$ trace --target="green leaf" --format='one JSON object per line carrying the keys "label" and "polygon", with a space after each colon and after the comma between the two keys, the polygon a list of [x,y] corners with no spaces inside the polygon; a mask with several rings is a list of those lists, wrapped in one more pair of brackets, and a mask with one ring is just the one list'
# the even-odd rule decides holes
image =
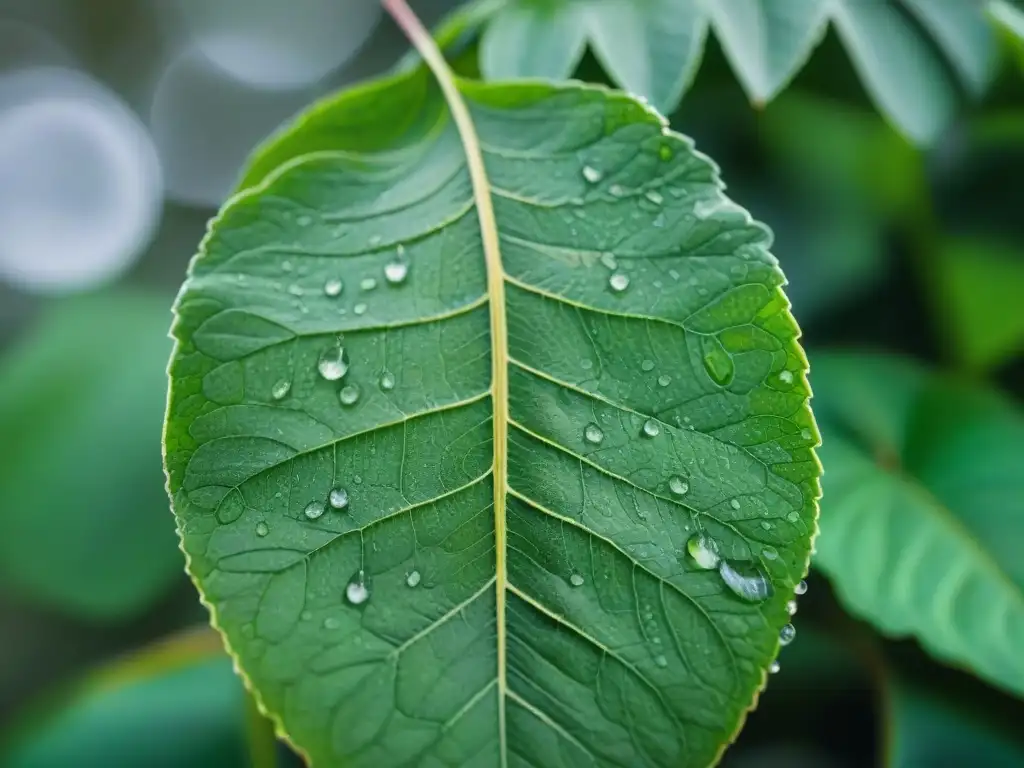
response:
{"label": "green leaf", "polygon": [[1024,292],[1024,253],[1018,248],[982,241],[947,239],[943,243],[936,262],[937,282],[958,356],[968,366],[975,369],[988,369],[999,365],[1015,354],[1024,351],[1024,312],[1020,311],[1018,304]]}
{"label": "green leaf", "polygon": [[1006,31],[1024,43],[1024,11],[1005,0],[989,0],[988,11],[992,18]]}
{"label": "green leaf", "polygon": [[244,691],[215,635],[207,630],[203,633],[190,633],[97,671],[16,727],[7,747],[0,750],[0,760],[6,768],[53,768],[60,765],[81,768],[108,768],[112,766],[145,766],[149,768],[244,768],[249,765],[244,740]]}
{"label": "green leaf", "polygon": [[173,524],[162,489],[157,437],[164,400],[163,391],[168,345],[166,337],[167,312],[165,298],[144,294],[110,292],[59,301],[44,310],[40,319],[5,357],[0,374],[0,433],[7,442],[0,474],[0,578],[29,595],[71,613],[94,619],[124,618],[145,609],[181,575],[181,563],[174,545]]}
{"label": "green leaf", "polygon": [[953,700],[942,691],[920,687],[897,679],[889,681],[885,688],[887,720],[884,727],[890,735],[887,741],[887,765],[891,768],[919,768],[923,766],[938,768],[957,768],[968,765],[989,766],[1024,766],[1024,743],[1008,729],[1003,729],[979,713],[977,706]]}
{"label": "green leaf", "polygon": [[[317,765],[620,764],[706,766],[724,749],[764,681],[795,585],[805,572],[815,520],[819,475],[803,360],[766,230],[724,197],[715,166],[641,103],[602,88],[534,83],[486,84],[454,79],[427,47],[437,79],[420,69],[337,96],[317,106],[257,155],[243,191],[215,219],[178,302],[166,440],[169,485],[191,571],[246,675],[284,731]],[[698,527],[716,542],[726,568],[704,570],[685,552]],[[763,602],[745,602],[725,586],[725,576],[740,590],[774,592]]]}
{"label": "green leaf", "polygon": [[862,355],[822,355],[815,357],[815,403],[824,438],[822,458],[827,469],[816,564],[830,576],[842,601],[851,611],[893,637],[914,636],[941,661],[968,668],[993,684],[1024,696],[1024,659],[1018,651],[1024,641],[1024,564],[1018,554],[1024,508],[1024,414],[992,393],[949,383],[897,358]]}

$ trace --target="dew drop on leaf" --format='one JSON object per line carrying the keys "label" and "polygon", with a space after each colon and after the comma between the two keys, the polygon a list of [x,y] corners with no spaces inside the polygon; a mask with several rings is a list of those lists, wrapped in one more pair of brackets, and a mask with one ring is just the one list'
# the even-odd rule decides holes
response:
{"label": "dew drop on leaf", "polygon": [[325,281],[323,289],[325,296],[332,298],[337,297],[342,293],[343,287],[343,283],[340,279],[332,278]]}
{"label": "dew drop on leaf", "polygon": [[303,214],[296,218],[296,224],[300,227],[308,227],[312,222],[312,217],[308,215]]}
{"label": "dew drop on leaf", "polygon": [[396,379],[393,373],[389,371],[382,371],[379,381],[379,385],[380,389],[386,392],[393,390],[396,384]]}
{"label": "dew drop on leaf", "polygon": [[366,602],[370,596],[370,591],[365,583],[364,574],[360,571],[357,579],[350,582],[346,587],[345,596],[349,603],[357,606]]}
{"label": "dew drop on leaf", "polygon": [[612,184],[609,188],[609,192],[612,196],[617,197],[622,197],[625,193],[624,188],[620,185],[616,184]]}
{"label": "dew drop on leaf", "polygon": [[796,600],[789,600],[786,604],[786,608],[788,615],[792,616],[796,614],[798,609],[798,605]]}
{"label": "dew drop on leaf", "polygon": [[671,382],[671,377],[667,375],[663,375],[658,378],[658,382],[659,386],[663,387],[667,387]]}
{"label": "dew drop on leaf", "polygon": [[265,521],[261,521],[256,524],[255,531],[256,535],[262,538],[269,534],[269,527]]}
{"label": "dew drop on leaf", "polygon": [[604,252],[600,258],[602,264],[607,268],[611,270],[617,269],[618,264],[615,255],[610,252]]}
{"label": "dew drop on leaf", "polygon": [[768,670],[770,674],[776,674],[780,671],[781,667],[778,661],[772,661],[770,665]]}
{"label": "dew drop on leaf", "polygon": [[599,444],[603,441],[604,433],[597,424],[591,423],[586,426],[584,432],[584,436],[587,442],[594,444]]}
{"label": "dew drop on leaf", "polygon": [[297,284],[293,283],[288,286],[287,290],[289,294],[296,297],[300,297],[304,295],[304,290]]}
{"label": "dew drop on leaf", "polygon": [[730,500],[730,504],[731,508],[735,510],[739,510],[741,505],[739,500],[735,498]]}
{"label": "dew drop on leaf", "polygon": [[665,201],[662,195],[656,191],[651,190],[647,192],[646,191],[645,196],[647,200],[656,205],[660,205]]}
{"label": "dew drop on leaf", "polygon": [[347,385],[340,390],[339,395],[339,400],[343,405],[350,406],[354,404],[358,401],[360,394],[358,387],[354,385]]}
{"label": "dew drop on leaf", "polygon": [[705,369],[712,380],[720,386],[727,386],[732,380],[735,373],[735,367],[732,357],[725,349],[717,338],[711,337],[704,341],[704,350],[703,361]]}
{"label": "dew drop on leaf", "polygon": [[384,270],[385,277],[388,283],[394,285],[398,285],[402,283],[406,280],[408,273],[408,264],[404,261],[397,260],[389,262],[385,267]]}
{"label": "dew drop on leaf", "polygon": [[323,625],[324,629],[331,630],[335,630],[339,628],[340,624],[339,620],[333,617],[329,617],[324,620]]}
{"label": "dew drop on leaf", "polygon": [[660,432],[660,428],[658,422],[653,419],[649,419],[645,421],[642,430],[644,435],[648,437],[656,437]]}
{"label": "dew drop on leaf", "polygon": [[801,580],[795,587],[795,595],[803,595],[807,592],[808,588],[807,582],[805,580]]}
{"label": "dew drop on leaf", "polygon": [[786,518],[788,522],[792,523],[796,523],[799,519],[799,515],[797,511],[792,511],[787,514]]}
{"label": "dew drop on leaf", "polygon": [[330,491],[328,499],[331,507],[337,510],[345,509],[348,505],[349,501],[349,496],[347,490],[344,488],[339,486]]}
{"label": "dew drop on leaf", "polygon": [[771,596],[774,591],[769,578],[758,568],[750,564],[733,562],[722,560],[719,566],[719,573],[726,586],[738,597],[749,602],[760,602]]}
{"label": "dew drop on leaf", "polygon": [[349,365],[346,353],[344,348],[339,341],[330,347],[322,351],[318,360],[318,370],[320,374],[325,380],[334,381],[341,379],[347,373]]}
{"label": "dew drop on leaf", "polygon": [[407,574],[406,581],[406,585],[411,588],[414,588],[420,584],[421,580],[421,575],[418,570],[414,570]]}
{"label": "dew drop on leaf", "polygon": [[322,502],[314,500],[308,503],[304,510],[304,515],[310,520],[315,520],[319,518],[324,514],[325,506]]}
{"label": "dew drop on leaf", "polygon": [[353,313],[358,316],[364,315],[367,310],[367,305],[364,303],[357,303],[353,308]]}
{"label": "dew drop on leaf", "polygon": [[371,277],[367,277],[360,281],[360,286],[361,290],[366,291],[372,291],[377,287],[377,283],[376,279]]}
{"label": "dew drop on leaf", "polygon": [[792,371],[787,370],[783,370],[778,374],[778,378],[781,383],[785,385],[791,385],[794,379]]}
{"label": "dew drop on leaf", "polygon": [[609,278],[609,285],[612,290],[617,293],[623,292],[629,287],[630,279],[625,273],[614,273]]}
{"label": "dew drop on leaf", "polygon": [[584,577],[578,573],[573,573],[570,577],[570,582],[572,586],[577,587],[584,585]]}
{"label": "dew drop on leaf", "polygon": [[663,655],[659,655],[655,657],[655,662],[657,666],[663,668],[667,667],[668,663],[667,658]]}
{"label": "dew drop on leaf", "polygon": [[285,379],[281,379],[272,386],[271,395],[274,400],[280,400],[286,397],[290,391],[291,385],[290,381]]}
{"label": "dew drop on leaf", "polygon": [[655,367],[655,361],[648,359],[644,359],[641,364],[641,369],[646,372],[652,371]]}
{"label": "dew drop on leaf", "polygon": [[591,166],[584,166],[582,169],[583,176],[588,183],[598,183],[603,177],[603,173],[598,169]]}
{"label": "dew drop on leaf", "polygon": [[777,550],[773,547],[769,545],[766,545],[762,547],[761,553],[764,558],[768,560],[775,560],[778,558],[778,554]]}
{"label": "dew drop on leaf", "polygon": [[720,560],[719,550],[717,542],[705,533],[698,533],[689,539],[687,543],[687,550],[694,562],[702,569],[709,570],[716,568],[719,564]]}
{"label": "dew drop on leaf", "polygon": [[786,624],[781,629],[779,635],[779,640],[781,645],[787,645],[791,643],[795,637],[796,633],[795,627],[791,624]]}
{"label": "dew drop on leaf", "polygon": [[689,492],[690,487],[688,481],[681,476],[672,476],[669,481],[669,490],[675,495],[682,496]]}

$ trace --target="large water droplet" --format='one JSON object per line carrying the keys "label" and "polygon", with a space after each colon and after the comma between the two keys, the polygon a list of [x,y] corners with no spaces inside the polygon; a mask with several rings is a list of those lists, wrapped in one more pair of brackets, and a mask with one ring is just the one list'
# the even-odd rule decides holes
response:
{"label": "large water droplet", "polygon": [[271,395],[274,400],[280,400],[286,397],[290,391],[291,385],[290,381],[283,379],[274,384],[271,391]]}
{"label": "large water droplet", "polygon": [[781,629],[779,635],[780,644],[784,646],[790,644],[796,636],[796,628],[791,624],[786,624]]}
{"label": "large water droplet", "polygon": [[739,510],[741,505],[739,500],[735,498],[730,500],[730,504],[731,508],[735,510]]}
{"label": "large water droplet", "polygon": [[624,291],[629,287],[630,279],[625,273],[614,273],[609,278],[609,287],[615,292],[620,293]]}
{"label": "large water droplet", "polygon": [[759,568],[751,564],[722,560],[719,566],[719,573],[723,581],[730,590],[739,597],[750,602],[760,602],[771,596],[774,591],[769,579]]}
{"label": "large water droplet", "polygon": [[659,386],[663,387],[667,387],[671,382],[671,377],[667,375],[663,375],[658,378],[658,382]]}
{"label": "large water droplet", "polygon": [[407,575],[406,579],[406,583],[408,587],[413,588],[419,585],[421,581],[421,575],[418,570],[413,570]]}
{"label": "large water droplet", "polygon": [[787,370],[783,370],[778,374],[778,378],[781,383],[785,385],[791,385],[794,379],[792,371]]}
{"label": "large water droplet", "polygon": [[321,352],[318,361],[318,371],[323,378],[330,381],[338,380],[345,376],[349,366],[347,356],[344,348],[339,341]]}
{"label": "large water droplet", "polygon": [[649,419],[645,421],[642,430],[644,435],[648,437],[656,437],[660,432],[660,428],[658,422],[653,419]]}
{"label": "large water droplet", "polygon": [[582,169],[582,174],[587,182],[592,183],[597,183],[603,178],[603,174],[599,169],[589,166],[584,166]]}
{"label": "large water droplet", "polygon": [[593,444],[599,444],[603,441],[604,433],[596,423],[590,423],[585,427],[584,436],[587,441]]}
{"label": "large water droplet", "polygon": [[732,381],[735,370],[732,357],[725,349],[716,336],[704,337],[703,346],[703,363],[708,374],[715,383],[724,387]]}
{"label": "large water droplet", "polygon": [[669,490],[675,495],[682,496],[688,493],[690,489],[688,481],[681,476],[672,476],[669,480]]}
{"label": "large water droplet", "polygon": [[687,543],[687,550],[697,565],[704,570],[710,570],[715,568],[719,565],[720,559],[719,550],[717,542],[705,533],[698,533],[689,539]]}
{"label": "large water droplet", "polygon": [[261,521],[256,524],[255,531],[257,535],[262,538],[269,534],[269,527],[265,521]]}
{"label": "large water droplet", "polygon": [[766,545],[762,547],[761,553],[764,558],[768,560],[775,560],[778,558],[778,554],[777,550],[773,547],[769,545]]}
{"label": "large water droplet", "polygon": [[354,385],[347,385],[340,390],[339,395],[339,400],[343,405],[350,406],[354,404],[358,401],[360,394],[358,387]]}
{"label": "large water droplet", "polygon": [[333,298],[338,296],[342,293],[343,287],[343,282],[339,279],[333,278],[325,281],[323,289],[324,293],[327,297]]}
{"label": "large water droplet", "polygon": [[407,277],[409,268],[408,263],[402,260],[395,260],[390,262],[385,266],[384,271],[385,277],[389,284],[396,285],[403,283]]}
{"label": "large water droplet", "polygon": [[320,501],[315,500],[308,503],[303,512],[307,518],[311,520],[315,520],[321,517],[325,511],[325,505]]}
{"label": "large water droplet", "polygon": [[570,577],[570,581],[571,585],[575,587],[579,587],[583,585],[585,581],[583,576],[578,573],[573,573]]}
{"label": "large water droplet", "polygon": [[328,499],[331,507],[337,510],[341,510],[347,508],[349,501],[349,495],[346,489],[339,486],[330,491]]}
{"label": "large water droplet", "polygon": [[776,674],[780,671],[781,667],[778,661],[772,661],[770,665],[768,670],[770,674]]}
{"label": "large water droplet", "polygon": [[807,582],[805,580],[801,580],[796,586],[794,591],[796,595],[803,595],[807,592],[808,588]]}
{"label": "large water droplet", "polygon": [[353,605],[360,605],[366,602],[370,596],[370,591],[365,583],[364,574],[360,571],[357,579],[352,581],[347,585],[345,593],[346,599]]}
{"label": "large water droplet", "polygon": [[396,379],[393,373],[387,371],[383,371],[380,376],[379,381],[379,388],[385,392],[393,390],[396,384]]}
{"label": "large water droplet", "polygon": [[648,372],[652,371],[655,367],[655,361],[648,359],[644,359],[641,364],[641,368],[644,372]]}

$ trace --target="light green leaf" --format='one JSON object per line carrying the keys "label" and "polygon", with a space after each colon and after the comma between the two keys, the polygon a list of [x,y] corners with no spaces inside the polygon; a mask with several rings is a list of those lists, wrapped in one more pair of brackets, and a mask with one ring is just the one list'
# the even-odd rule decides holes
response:
{"label": "light green leaf", "polygon": [[1018,652],[1024,640],[1024,561],[1019,556],[1019,528],[1024,515],[1024,419],[1016,408],[988,392],[954,386],[903,360],[876,356],[822,355],[815,358],[815,402],[824,437],[825,495],[816,563],[831,577],[840,598],[850,610],[894,637],[914,636],[941,661],[968,668],[995,685],[1024,695],[1024,657]]}
{"label": "light green leaf", "polygon": [[62,300],[45,308],[36,325],[7,353],[0,368],[0,432],[6,444],[0,474],[0,578],[31,597],[94,620],[123,618],[146,608],[181,575],[180,557],[174,546],[173,522],[162,490],[158,439],[168,345],[166,330],[168,314],[164,297],[120,291]]}
{"label": "light green leaf", "polygon": [[[815,516],[819,469],[802,355],[766,230],[724,197],[715,166],[642,104],[605,89],[577,85],[485,84],[453,79],[432,53],[437,79],[418,69],[320,103],[255,158],[249,189],[230,201],[212,225],[178,303],[166,443],[169,485],[191,571],[231,648],[267,709],[316,765],[709,765],[729,741],[765,678],[795,585],[805,572]],[[774,591],[764,602],[744,602],[686,552],[699,527],[715,543],[726,574],[739,591]]]}
{"label": "light green leaf", "polygon": [[1024,43],[1024,11],[1005,0],[990,0],[988,7],[988,12],[1001,27]]}
{"label": "light green leaf", "polygon": [[214,632],[207,630],[201,633],[189,633],[97,671],[56,698],[45,700],[8,734],[0,751],[0,762],[7,768],[54,768],[61,765],[79,768],[109,768],[113,766],[145,766],[149,768],[244,768],[249,765],[244,738],[244,691]]}
{"label": "light green leaf", "polygon": [[574,70],[584,52],[587,40],[586,29],[581,17],[573,8],[564,13],[546,4],[509,4],[499,12],[487,27],[481,45],[481,71],[489,79],[503,79],[515,77],[537,77],[564,79]]}
{"label": "light green leaf", "polygon": [[1024,254],[1021,249],[983,241],[946,239],[936,257],[937,285],[941,293],[942,305],[946,311],[953,344],[960,359],[971,368],[986,369],[999,365],[1015,354],[1024,351],[1024,312],[1020,311],[1019,302],[1024,293]]}
{"label": "light green leaf", "polygon": [[944,51],[965,84],[976,94],[982,94],[990,83],[995,71],[997,49],[991,25],[980,10],[983,0],[903,0],[903,2],[929,32]]}
{"label": "light green leaf", "polygon": [[1019,737],[985,716],[976,705],[955,701],[943,691],[919,687],[899,679],[889,680],[884,690],[887,701],[884,709],[887,718],[884,727],[890,735],[887,741],[887,765],[891,768],[920,768],[924,766],[939,768],[975,765],[995,768],[1024,765],[1024,745]]}

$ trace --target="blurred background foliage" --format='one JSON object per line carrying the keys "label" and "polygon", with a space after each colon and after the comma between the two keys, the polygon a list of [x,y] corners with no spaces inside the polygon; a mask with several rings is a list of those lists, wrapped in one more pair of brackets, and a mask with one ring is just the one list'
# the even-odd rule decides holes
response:
{"label": "blurred background foliage", "polygon": [[[0,0],[0,623],[0,767],[299,765],[298,757],[269,741],[184,575],[159,467],[171,303],[208,219],[231,188],[249,150],[285,118],[323,94],[386,70],[408,46],[368,0],[89,0]],[[724,764],[732,767],[1024,766],[1024,560],[1024,195],[1024,11],[999,0],[985,6],[985,76],[961,83],[944,71],[955,106],[923,134],[904,106],[880,101],[864,66],[895,76],[831,28],[787,86],[764,91],[736,62],[727,37],[710,37],[686,97],[671,101],[671,122],[721,165],[733,197],[770,225],[810,355],[826,472],[819,551],[797,619],[798,634]],[[485,48],[471,26],[453,51],[464,73],[512,66]],[[582,79],[609,82],[602,62],[583,47],[568,63]],[[456,3],[426,0],[412,5],[431,24]],[[919,22],[914,27],[939,60],[943,48]],[[523,0],[512,5],[552,9],[560,3]]]}

